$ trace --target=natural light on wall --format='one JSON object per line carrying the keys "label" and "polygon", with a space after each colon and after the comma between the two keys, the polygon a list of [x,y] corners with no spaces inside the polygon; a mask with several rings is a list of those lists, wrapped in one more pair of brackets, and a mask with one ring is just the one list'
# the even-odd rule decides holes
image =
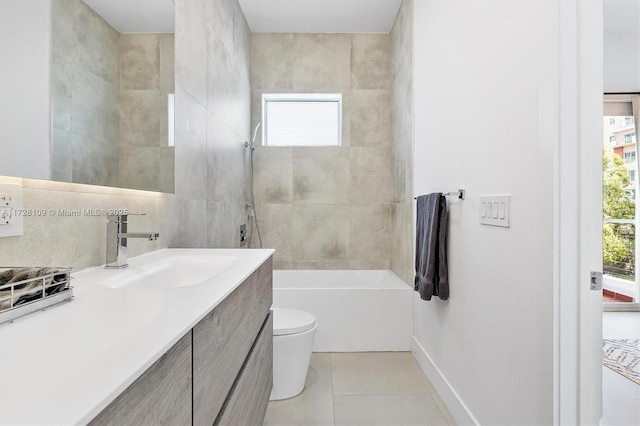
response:
{"label": "natural light on wall", "polygon": [[325,94],[310,93],[306,94],[263,94],[262,99],[263,146],[341,146],[341,132],[342,98],[341,94]]}

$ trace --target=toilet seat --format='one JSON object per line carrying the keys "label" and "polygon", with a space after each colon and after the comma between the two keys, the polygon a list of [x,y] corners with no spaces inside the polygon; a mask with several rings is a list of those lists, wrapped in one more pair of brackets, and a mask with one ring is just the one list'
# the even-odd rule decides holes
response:
{"label": "toilet seat", "polygon": [[312,329],[316,326],[316,319],[314,315],[310,313],[302,311],[282,308],[273,308],[273,335],[276,336],[288,335],[302,333]]}

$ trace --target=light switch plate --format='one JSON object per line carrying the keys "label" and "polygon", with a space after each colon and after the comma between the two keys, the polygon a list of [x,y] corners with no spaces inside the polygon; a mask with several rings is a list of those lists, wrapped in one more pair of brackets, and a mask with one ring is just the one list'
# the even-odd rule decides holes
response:
{"label": "light switch plate", "polygon": [[486,225],[504,227],[510,227],[510,195],[499,195],[495,196],[480,196],[479,201],[480,205],[479,214],[480,223]]}
{"label": "light switch plate", "polygon": [[17,184],[0,184],[0,196],[4,201],[9,203],[9,205],[0,205],[0,237],[19,236],[23,235],[23,219],[24,215],[23,202],[23,189],[21,185]]}

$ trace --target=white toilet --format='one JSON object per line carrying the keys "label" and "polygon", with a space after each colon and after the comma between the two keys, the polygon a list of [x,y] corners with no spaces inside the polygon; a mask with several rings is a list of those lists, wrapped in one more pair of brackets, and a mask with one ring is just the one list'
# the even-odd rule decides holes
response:
{"label": "white toilet", "polygon": [[307,312],[296,310],[280,308],[273,308],[273,385],[270,400],[278,400],[290,398],[297,395],[303,391],[313,346],[317,325],[315,316]]}

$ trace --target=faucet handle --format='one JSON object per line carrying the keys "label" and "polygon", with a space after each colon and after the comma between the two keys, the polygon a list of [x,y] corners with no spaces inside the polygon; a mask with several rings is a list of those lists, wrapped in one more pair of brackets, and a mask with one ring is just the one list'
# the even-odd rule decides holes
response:
{"label": "faucet handle", "polygon": [[145,213],[129,213],[127,214],[107,215],[107,218],[109,222],[120,223],[126,223],[128,218],[128,216],[144,216],[147,214]]}
{"label": "faucet handle", "polygon": [[119,214],[115,215],[107,215],[107,218],[109,222],[118,223],[126,223],[127,221],[127,214]]}

